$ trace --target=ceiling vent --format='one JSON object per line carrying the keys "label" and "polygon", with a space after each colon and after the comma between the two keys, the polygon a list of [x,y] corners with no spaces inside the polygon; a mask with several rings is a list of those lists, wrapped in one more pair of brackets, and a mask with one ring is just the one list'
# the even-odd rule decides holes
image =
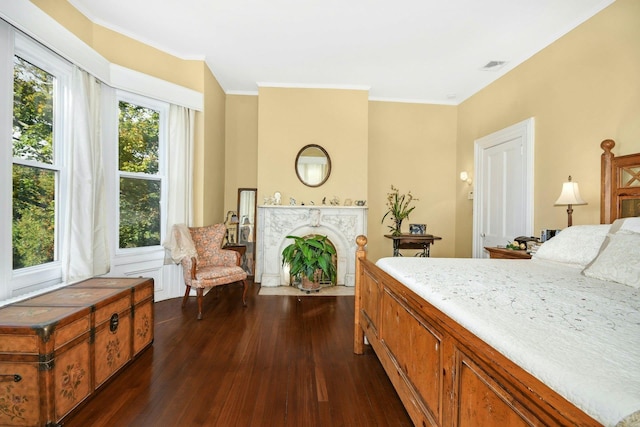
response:
{"label": "ceiling vent", "polygon": [[503,61],[494,60],[490,61],[481,68],[481,70],[486,71],[496,71],[502,68],[506,63],[506,61]]}

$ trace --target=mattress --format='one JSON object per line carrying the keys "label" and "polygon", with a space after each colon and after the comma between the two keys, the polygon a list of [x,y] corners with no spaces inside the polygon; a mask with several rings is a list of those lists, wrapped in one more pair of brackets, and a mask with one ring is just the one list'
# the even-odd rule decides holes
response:
{"label": "mattress", "polygon": [[466,259],[397,257],[381,259],[375,264],[461,325],[554,390],[583,411],[606,426],[613,426],[640,410],[640,289],[617,283],[585,277],[580,270],[538,260]]}

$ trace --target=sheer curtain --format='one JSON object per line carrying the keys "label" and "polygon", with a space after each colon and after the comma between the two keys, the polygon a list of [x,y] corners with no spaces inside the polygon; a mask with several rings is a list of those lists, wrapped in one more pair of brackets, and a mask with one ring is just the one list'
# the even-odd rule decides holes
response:
{"label": "sheer curtain", "polygon": [[[182,224],[191,225],[193,220],[192,199],[192,176],[194,127],[195,111],[188,108],[171,104],[169,112],[169,137],[168,160],[168,183],[167,228],[165,232],[165,247],[170,237],[171,227],[175,224]],[[165,264],[174,264],[169,253],[165,257]]]}
{"label": "sheer curtain", "polygon": [[68,170],[67,187],[68,200],[63,220],[65,233],[64,238],[63,251],[61,255],[63,280],[66,284],[109,272],[110,266],[110,259],[106,213],[107,212],[102,153],[102,143],[100,135],[100,83],[92,76],[74,65],[72,88],[72,115],[73,119],[71,136],[66,152],[69,153],[67,159]]}

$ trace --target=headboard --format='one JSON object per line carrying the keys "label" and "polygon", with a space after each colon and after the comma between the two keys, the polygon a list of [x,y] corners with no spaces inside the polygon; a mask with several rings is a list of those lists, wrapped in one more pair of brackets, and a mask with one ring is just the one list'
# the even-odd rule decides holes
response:
{"label": "headboard", "polygon": [[606,224],[612,223],[615,219],[627,217],[640,216],[640,153],[616,157],[611,151],[615,145],[614,140],[606,139],[600,145],[604,152],[601,157],[601,223]]}

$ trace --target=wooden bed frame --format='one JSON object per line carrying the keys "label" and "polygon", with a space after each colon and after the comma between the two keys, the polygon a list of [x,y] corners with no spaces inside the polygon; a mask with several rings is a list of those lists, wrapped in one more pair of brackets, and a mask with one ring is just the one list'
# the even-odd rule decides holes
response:
{"label": "wooden bed frame", "polygon": [[[375,352],[402,401],[415,426],[454,426],[458,427],[493,426],[530,426],[534,425],[557,426],[601,426],[599,423],[547,386],[386,273],[366,258],[365,246],[367,241],[365,236],[357,236],[355,307],[354,352],[361,355],[364,351],[366,339]],[[611,151],[615,144],[611,139],[602,142],[602,197],[601,223],[610,223],[622,215],[624,200],[640,201],[640,153],[616,158]]]}

